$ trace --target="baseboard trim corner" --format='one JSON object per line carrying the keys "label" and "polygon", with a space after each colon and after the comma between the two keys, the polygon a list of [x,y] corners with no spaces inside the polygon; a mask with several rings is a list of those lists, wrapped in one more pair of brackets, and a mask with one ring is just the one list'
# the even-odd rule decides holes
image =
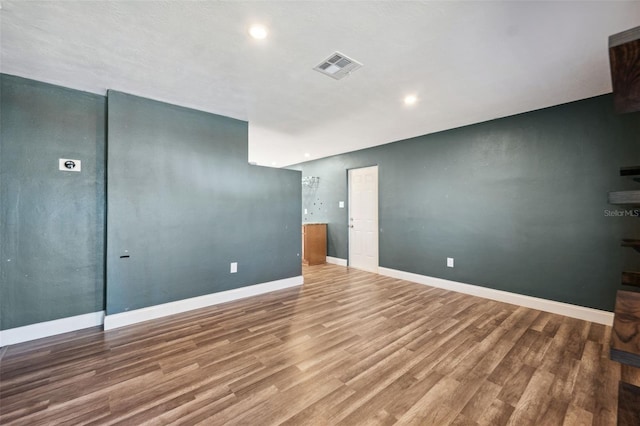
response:
{"label": "baseboard trim corner", "polygon": [[42,338],[102,325],[105,315],[104,311],[90,313],[48,321],[33,324],[0,331],[0,347],[21,343]]}
{"label": "baseboard trim corner", "polygon": [[468,284],[387,268],[379,267],[379,274],[386,276],[453,291],[522,306],[538,310],[566,316],[609,326],[613,325],[613,320],[614,314],[611,312],[530,296]]}
{"label": "baseboard trim corner", "polygon": [[115,314],[107,315],[104,320],[104,330],[106,331],[150,320],[219,304],[288,288],[302,285],[304,280],[302,275],[299,276],[263,283],[200,296],[143,308]]}
{"label": "baseboard trim corner", "polygon": [[330,264],[333,264],[341,266],[347,266],[347,259],[345,259],[334,257],[327,256],[326,258],[326,262]]}

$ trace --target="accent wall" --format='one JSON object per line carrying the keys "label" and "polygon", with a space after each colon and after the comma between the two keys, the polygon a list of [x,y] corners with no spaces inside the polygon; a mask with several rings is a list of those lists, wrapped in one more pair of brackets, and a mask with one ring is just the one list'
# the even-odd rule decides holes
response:
{"label": "accent wall", "polygon": [[[4,330],[40,322],[100,311],[104,309],[104,263],[105,115],[106,101],[104,97],[0,73],[0,329]],[[81,172],[59,171],[59,157],[81,160]]]}
{"label": "accent wall", "polygon": [[[607,191],[638,189],[638,183],[619,176],[619,167],[640,164],[640,114],[615,114],[611,94],[450,130],[291,166],[306,175],[320,177],[317,187],[303,189],[303,221],[328,222],[328,256],[348,259],[348,200],[347,169],[379,165],[379,266],[578,305],[612,311],[622,268],[638,269],[637,254],[620,246],[620,238],[640,238],[640,218],[627,215],[634,213],[629,208],[607,204]],[[455,268],[446,267],[446,257],[455,258]],[[339,208],[339,201],[345,201],[345,208]]]}
{"label": "accent wall", "polygon": [[[301,276],[300,209],[301,174],[297,171],[252,166],[247,163],[248,129],[246,122],[112,91],[105,97],[0,73],[0,331],[100,311],[112,314],[212,293]],[[81,160],[81,172],[58,171],[60,157]],[[237,273],[230,273],[230,262],[237,262]]]}
{"label": "accent wall", "polygon": [[[112,91],[108,92],[108,147],[107,300],[107,315],[222,291],[301,275],[300,242],[301,176],[297,171],[252,166],[248,164],[248,126],[246,122]],[[230,273],[230,262],[238,262],[238,273]]]}

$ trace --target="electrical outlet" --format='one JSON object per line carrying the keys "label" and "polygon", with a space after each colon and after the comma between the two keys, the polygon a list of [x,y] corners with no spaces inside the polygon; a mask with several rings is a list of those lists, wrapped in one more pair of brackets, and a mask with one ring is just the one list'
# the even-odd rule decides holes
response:
{"label": "electrical outlet", "polygon": [[448,257],[447,260],[447,267],[453,268],[454,266],[454,258],[452,258]]}
{"label": "electrical outlet", "polygon": [[339,201],[339,208],[344,208],[345,204],[344,205],[344,201]]}
{"label": "electrical outlet", "polygon": [[238,267],[238,263],[236,262],[231,262],[230,267],[230,273],[237,273]]}

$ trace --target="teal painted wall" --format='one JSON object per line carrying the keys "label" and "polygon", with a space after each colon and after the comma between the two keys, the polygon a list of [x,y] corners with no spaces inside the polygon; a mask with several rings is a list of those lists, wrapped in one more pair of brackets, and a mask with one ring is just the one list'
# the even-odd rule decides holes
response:
{"label": "teal painted wall", "polygon": [[[102,310],[104,305],[104,185],[105,137],[105,97],[2,74],[0,80],[0,330]],[[58,158],[81,159],[82,169],[81,173],[60,172],[58,168]]]}
{"label": "teal painted wall", "polygon": [[[109,314],[156,304],[300,275],[300,172],[247,165],[247,123],[114,92],[108,98],[8,75],[0,75],[0,329],[7,329],[106,309]],[[58,172],[58,158],[81,159],[82,173]],[[109,133],[108,204],[105,181],[107,169],[106,137]],[[231,260],[240,263],[237,275],[228,273]],[[120,259],[126,249],[130,259]],[[108,215],[108,233],[104,233]]]}
{"label": "teal painted wall", "polygon": [[[607,204],[606,191],[638,188],[636,183],[618,176],[618,166],[640,163],[640,121],[638,114],[614,115],[608,95],[298,165],[304,176],[321,176],[319,188],[303,191],[302,201],[312,214],[306,220],[329,222],[329,256],[347,258],[347,209],[338,209],[338,201],[347,201],[347,169],[375,164],[380,166],[380,266],[608,310],[612,308],[621,268],[638,268],[637,254],[619,246],[620,237],[640,237],[639,218],[605,216],[604,210],[624,210]],[[109,313],[299,275],[300,172],[247,166],[246,123],[113,92],[110,96],[109,227]],[[0,330],[104,309],[105,133],[105,97],[0,74]],[[76,174],[57,171],[59,157],[82,159],[83,173]],[[230,261],[239,261],[239,274],[228,274]],[[445,268],[445,257],[456,258],[456,269]],[[127,249],[130,259],[119,259]]]}
{"label": "teal painted wall", "polygon": [[[300,244],[301,174],[297,171],[248,166],[248,127],[246,122],[170,105],[117,92],[109,91],[108,96],[108,130],[107,315],[220,291],[301,275]],[[238,262],[238,274],[229,274],[230,262]]]}
{"label": "teal painted wall", "polygon": [[[316,189],[303,189],[303,206],[309,213],[302,220],[328,222],[328,255],[341,258],[348,258],[348,231],[347,169],[379,164],[379,266],[601,309],[612,310],[622,268],[637,268],[639,255],[619,246],[622,236],[640,238],[640,219],[631,217],[607,217],[604,210],[625,210],[607,204],[607,191],[640,188],[639,184],[618,176],[619,166],[640,164],[640,114],[615,115],[611,96],[607,95],[327,158],[292,166],[307,176],[320,176],[320,183]],[[446,268],[446,257],[455,257],[455,268]],[[346,208],[338,209],[338,201],[346,201]]]}

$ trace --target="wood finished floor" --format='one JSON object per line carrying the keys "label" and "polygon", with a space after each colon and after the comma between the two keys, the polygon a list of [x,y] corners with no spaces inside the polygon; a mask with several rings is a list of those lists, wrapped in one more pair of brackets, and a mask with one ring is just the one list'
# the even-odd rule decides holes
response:
{"label": "wood finished floor", "polygon": [[107,332],[94,328],[9,347],[0,352],[0,425],[152,424],[337,425],[411,424],[426,425],[615,425],[620,365],[608,360],[609,327],[331,265],[304,267],[305,286],[174,316]]}

